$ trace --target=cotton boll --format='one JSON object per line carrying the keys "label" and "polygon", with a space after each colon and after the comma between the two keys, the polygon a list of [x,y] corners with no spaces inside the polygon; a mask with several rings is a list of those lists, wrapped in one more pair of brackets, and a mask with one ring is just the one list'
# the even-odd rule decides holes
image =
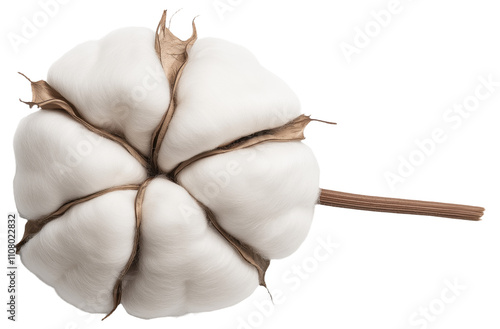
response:
{"label": "cotton boll", "polygon": [[250,134],[263,130],[280,126],[300,115],[300,105],[296,96],[282,80],[261,66],[253,55],[245,48],[220,39],[207,38],[198,40],[190,50],[188,60],[177,87],[176,100],[177,104],[173,118],[169,125],[166,135],[159,152],[159,167],[166,172],[172,170],[177,164],[195,155]]}
{"label": "cotton boll", "polygon": [[230,234],[252,247],[266,258],[281,258],[289,255],[295,251],[306,237],[313,217],[314,208],[319,194],[319,168],[312,151],[302,142],[268,142],[247,148],[209,157],[196,162],[181,171],[178,178],[180,185],[184,186],[193,196],[213,211],[219,224]]}
{"label": "cotton boll", "polygon": [[115,191],[71,207],[65,214],[45,225],[43,229],[26,243],[20,251],[21,260],[25,266],[47,284],[55,288],[56,292],[65,300],[71,304],[87,312],[107,313],[113,308],[113,288],[118,277],[131,255],[135,230],[135,222],[134,203],[136,191]]}
{"label": "cotton boll", "polygon": [[123,288],[122,304],[129,314],[143,318],[151,318],[163,316],[177,316],[192,312],[199,312],[215,310],[235,304],[250,295],[258,285],[258,279],[256,269],[242,259],[228,242],[208,224],[204,212],[190,195],[181,187],[163,178],[156,178],[147,187],[143,203],[143,217],[140,229],[140,255],[136,268],[125,277],[126,284]]}
{"label": "cotton boll", "polygon": [[[249,296],[259,285],[258,271],[211,224],[198,200],[211,209],[218,224],[236,239],[246,244],[266,259],[285,257],[297,249],[308,233],[319,192],[318,166],[310,149],[300,142],[267,142],[247,148],[205,158],[185,168],[173,183],[161,173],[144,187],[144,199],[136,199],[137,191],[115,191],[70,207],[65,214],[48,223],[19,245],[22,263],[42,280],[53,287],[63,299],[85,311],[107,313],[114,308],[113,290],[118,278],[123,274],[120,301],[128,313],[141,318],[153,318],[216,310],[236,304]],[[282,126],[300,115],[299,100],[284,82],[262,67],[251,53],[244,48],[219,39],[203,39],[194,43],[176,89],[175,111],[162,144],[157,145],[158,159],[147,158],[148,166],[168,173],[181,162],[201,153],[264,130]],[[111,33],[100,40],[80,44],[52,65],[48,75],[48,83],[71,103],[84,120],[95,126],[120,136],[144,155],[150,155],[153,134],[170,104],[170,86],[155,49],[155,32],[142,28],[125,28]],[[149,177],[144,167],[119,144],[92,132],[61,111],[42,110],[25,118],[20,124],[14,140],[17,169],[14,181],[14,193],[19,213],[29,220],[41,219],[66,203],[105,189],[128,184],[141,184]],[[139,243],[135,245],[136,217],[141,219]],[[135,257],[131,267],[127,264],[133,253]]]}
{"label": "cotton boll", "polygon": [[130,153],[117,143],[93,133],[66,114],[61,111],[51,110],[41,110],[28,116],[21,121],[17,129],[14,140],[14,147],[16,162],[16,174],[14,180],[14,194],[17,208],[21,216],[28,219],[38,219],[51,213],[67,202],[97,192],[106,188],[127,184],[137,184],[143,182],[147,175],[146,171]]}
{"label": "cotton boll", "polygon": [[96,126],[123,136],[144,155],[148,155],[152,134],[170,104],[170,87],[155,49],[155,34],[151,29],[131,27],[117,30],[99,40],[86,42],[72,49],[52,65],[48,73],[48,83],[75,105],[79,112],[87,121]]}

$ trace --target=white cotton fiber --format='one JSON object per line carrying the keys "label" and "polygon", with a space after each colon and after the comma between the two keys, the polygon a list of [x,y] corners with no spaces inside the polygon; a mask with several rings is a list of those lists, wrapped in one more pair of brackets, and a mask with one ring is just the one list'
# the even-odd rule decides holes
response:
{"label": "white cotton fiber", "polygon": [[[300,141],[266,142],[242,149],[204,158],[184,168],[173,183],[168,173],[180,163],[201,153],[265,130],[282,126],[300,115],[300,105],[296,96],[284,82],[260,65],[254,56],[243,47],[219,39],[201,39],[193,44],[177,87],[175,111],[159,150],[158,165],[161,172],[149,172],[121,145],[90,131],[61,110],[41,110],[23,119],[19,125],[14,142],[17,169],[14,181],[14,194],[18,210],[25,219],[36,220],[50,214],[68,202],[109,188],[130,184],[143,184],[149,177],[155,176],[144,189],[144,199],[136,198],[137,190],[114,191],[73,206],[64,214],[48,223],[20,249],[21,259],[27,268],[56,290],[63,299],[88,312],[109,313],[113,308],[113,288],[133,251],[138,251],[131,267],[126,273],[121,288],[121,303],[128,313],[141,318],[151,318],[209,311],[230,306],[248,297],[259,284],[258,272],[209,222],[202,204],[210,209],[220,227],[264,259],[282,258],[292,254],[308,235],[319,192],[319,168],[312,151]],[[155,50],[155,32],[142,28],[124,28],[111,33],[100,40],[83,43],[70,51],[53,64],[48,75],[48,83],[74,105],[81,117],[96,127],[121,136],[144,155],[151,169],[150,145],[153,132],[169,106],[170,87]],[[134,246],[136,211],[142,215],[139,230],[139,244]]]}
{"label": "white cotton fiber", "polygon": [[152,134],[169,105],[170,97],[170,91],[168,82],[154,47],[155,34],[151,29],[130,27],[117,30],[99,40],[86,42],[72,49],[52,65],[48,73],[47,82],[75,105],[81,115],[92,124],[123,136],[144,155],[149,155],[149,151]]}
{"label": "white cotton fiber", "polygon": [[297,249],[308,233],[319,192],[319,168],[313,153],[306,145],[300,142],[268,142],[245,149],[238,150],[206,158],[196,162],[182,171],[179,176],[179,182],[197,199],[209,207],[215,214],[220,225],[232,235],[251,246],[267,258],[281,258],[289,255]]}
{"label": "white cotton fiber", "polygon": [[292,90],[279,78],[261,66],[253,55],[245,48],[223,40],[211,38],[197,40],[189,52],[188,61],[180,79],[176,95],[177,104],[174,116],[168,127],[167,133],[159,152],[159,167],[166,172],[172,170],[178,163],[204,151],[210,150],[244,136],[263,130],[280,126],[300,115],[300,104]]}
{"label": "white cotton fiber", "polygon": [[141,225],[140,254],[136,269],[126,276],[122,302],[123,306],[130,314],[143,318],[150,318],[162,316],[177,316],[192,312],[209,311],[229,306],[242,300],[251,294],[258,285],[257,270],[246,262],[213,227],[208,225],[204,212],[190,195],[181,187],[163,178],[159,178],[152,181],[147,188],[143,204],[143,220]]}
{"label": "white cotton fiber", "polygon": [[62,299],[87,312],[107,313],[112,310],[113,304],[113,288],[118,277],[128,260],[132,251],[135,224],[134,203],[136,191],[115,191],[74,206],[67,211],[64,215],[50,222],[21,248],[20,254],[23,264],[43,281],[49,285],[53,286]]}
{"label": "white cotton fiber", "polygon": [[112,187],[127,184],[138,184],[146,179],[147,174],[145,169],[120,145],[108,139],[102,137],[92,132],[61,111],[51,110],[41,110],[29,115],[20,122],[14,138],[14,147],[16,162],[16,174],[14,180],[14,195],[18,211],[22,217],[32,220],[41,218],[53,212],[67,202]]}

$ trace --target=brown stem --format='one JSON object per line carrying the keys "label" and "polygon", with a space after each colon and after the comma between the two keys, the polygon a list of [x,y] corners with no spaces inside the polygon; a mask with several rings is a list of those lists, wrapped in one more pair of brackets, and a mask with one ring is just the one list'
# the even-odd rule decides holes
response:
{"label": "brown stem", "polygon": [[318,204],[329,206],[363,210],[384,212],[410,214],[451,218],[478,221],[484,213],[484,208],[472,206],[444,203],[381,197],[370,196],[334,191],[325,189],[321,189]]}

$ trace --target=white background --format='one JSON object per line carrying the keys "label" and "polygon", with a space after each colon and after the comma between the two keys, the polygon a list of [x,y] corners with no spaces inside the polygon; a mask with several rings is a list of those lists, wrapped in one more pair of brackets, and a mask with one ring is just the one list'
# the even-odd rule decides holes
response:
{"label": "white background", "polygon": [[[303,112],[316,118],[338,122],[337,127],[312,122],[306,131],[306,142],[316,153],[321,169],[321,187],[348,192],[478,205],[487,208],[482,222],[366,212],[318,206],[309,236],[297,253],[283,260],[273,261],[267,275],[267,282],[272,292],[279,290],[274,307],[269,308],[267,292],[261,287],[250,297],[236,306],[215,312],[146,321],[128,315],[121,306],[110,318],[101,323],[101,315],[87,315],[61,300],[51,287],[45,285],[20,264],[18,283],[18,323],[10,323],[2,305],[2,322],[13,328],[179,328],[356,328],[499,328],[500,290],[499,158],[500,88],[496,88],[458,128],[442,119],[447,110],[473,96],[480,76],[500,82],[500,30],[499,7],[491,0],[442,1],[420,0],[401,0],[396,14],[378,31],[371,11],[379,12],[391,5],[389,0],[295,1],[276,0],[168,1],[97,1],[67,0],[36,34],[15,49],[7,36],[22,35],[23,20],[31,21],[43,9],[36,0],[3,3],[0,11],[2,54],[1,66],[2,138],[1,201],[3,218],[16,209],[12,193],[12,181],[15,169],[12,141],[17,122],[33,110],[18,102],[18,98],[28,100],[31,94],[27,81],[15,73],[20,70],[35,80],[44,79],[51,63],[78,43],[103,36],[113,29],[126,26],[143,26],[155,29],[164,8],[172,13],[181,8],[172,23],[172,30],[183,39],[189,37],[191,20],[195,15],[199,37],[218,37],[244,45],[254,52],[263,65],[288,82],[301,99]],[[389,171],[396,173],[401,157],[408,159],[418,149],[414,141],[429,138],[435,128],[444,130],[447,136],[402,183],[391,189],[384,176]],[[357,29],[372,28],[368,44],[359,46],[348,62],[341,49],[342,42],[354,45]],[[332,253],[318,261],[314,257],[315,252],[328,238],[339,245]],[[447,282],[456,282],[462,287],[458,296],[447,290]],[[5,300],[7,283],[3,274],[0,300]],[[218,12],[213,5],[223,3],[231,7],[223,13]],[[1,224],[2,252],[5,256],[5,224]],[[430,317],[425,321],[417,312],[430,307]],[[24,220],[20,220],[18,234],[22,234]],[[302,276],[291,271],[301,266]],[[258,303],[267,305],[263,312],[257,307]],[[440,297],[444,290],[446,302]]]}

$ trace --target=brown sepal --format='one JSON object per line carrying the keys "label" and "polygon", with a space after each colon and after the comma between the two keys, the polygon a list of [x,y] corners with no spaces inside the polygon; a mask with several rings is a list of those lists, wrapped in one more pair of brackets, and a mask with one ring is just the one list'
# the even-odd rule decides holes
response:
{"label": "brown sepal", "polygon": [[156,32],[155,44],[155,48],[165,73],[170,86],[170,92],[171,96],[169,105],[159,124],[153,133],[151,141],[151,167],[152,174],[158,173],[158,166],[157,161],[159,149],[165,136],[169,124],[174,114],[176,103],[175,95],[177,86],[188,57],[188,53],[197,38],[197,33],[195,24],[193,18],[192,25],[193,31],[191,37],[185,41],[181,40],[174,35],[166,25],[166,18],[167,12],[164,11]]}
{"label": "brown sepal", "polygon": [[25,75],[21,73],[19,73],[27,79],[31,83],[32,93],[32,101],[28,102],[20,100],[22,102],[26,104],[31,108],[35,105],[44,110],[62,110],[71,116],[76,121],[83,125],[89,130],[101,136],[116,142],[126,149],[143,167],[147,168],[148,164],[146,160],[135,148],[122,138],[116,135],[94,126],[81,117],[76,108],[76,107],[67,100],[58,92],[45,81],[41,80],[34,82]]}
{"label": "brown sepal", "polygon": [[332,124],[336,123],[313,119],[303,114],[282,126],[275,128],[261,131],[244,137],[224,145],[220,146],[215,149],[201,153],[187,160],[180,163],[177,167],[172,170],[171,175],[175,179],[182,170],[193,163],[207,157],[232,151],[245,148],[265,142],[284,142],[305,139],[304,130],[311,121],[317,121]]}

